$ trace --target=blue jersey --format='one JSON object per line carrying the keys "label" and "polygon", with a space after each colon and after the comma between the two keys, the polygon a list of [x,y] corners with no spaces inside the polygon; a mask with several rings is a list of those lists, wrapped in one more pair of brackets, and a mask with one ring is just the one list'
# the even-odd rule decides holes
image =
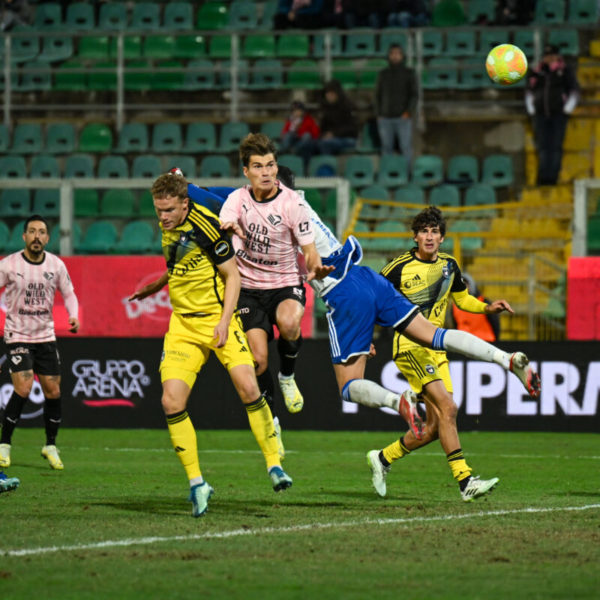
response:
{"label": "blue jersey", "polygon": [[212,212],[217,215],[220,213],[221,208],[227,197],[236,188],[226,187],[217,187],[201,188],[188,182],[188,195],[191,200],[196,203],[207,208]]}

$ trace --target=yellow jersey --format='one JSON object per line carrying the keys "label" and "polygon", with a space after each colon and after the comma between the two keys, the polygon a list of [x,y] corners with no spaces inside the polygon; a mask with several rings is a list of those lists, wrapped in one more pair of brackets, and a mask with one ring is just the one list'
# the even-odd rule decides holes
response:
{"label": "yellow jersey", "polygon": [[[381,274],[389,280],[399,292],[419,307],[422,314],[437,327],[443,327],[450,293],[463,292],[468,288],[462,279],[461,272],[457,262],[451,255],[440,252],[434,261],[421,260],[415,256],[415,248],[397,257],[391,261],[382,269]],[[418,345],[404,336],[400,336],[400,346],[401,350]],[[395,348],[398,340],[394,341]]]}
{"label": "yellow jersey", "polygon": [[170,301],[174,312],[181,314],[221,314],[223,305],[224,282],[216,266],[234,257],[233,247],[229,238],[220,228],[219,217],[205,208],[190,201],[190,209],[186,218],[182,224],[171,230],[166,230],[160,225],[162,232],[162,248],[167,264]]}

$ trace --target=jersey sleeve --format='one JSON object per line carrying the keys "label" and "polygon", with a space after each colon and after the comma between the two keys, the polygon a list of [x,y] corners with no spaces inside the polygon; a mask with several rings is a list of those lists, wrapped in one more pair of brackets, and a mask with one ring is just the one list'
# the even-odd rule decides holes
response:
{"label": "jersey sleeve", "polygon": [[69,275],[65,264],[61,260],[59,273],[58,288],[64,300],[65,307],[70,318],[78,318],[78,313],[79,307],[77,298],[72,281]]}
{"label": "jersey sleeve", "polygon": [[3,258],[5,259],[0,260],[0,288],[5,287],[8,282],[8,267],[7,258]]}
{"label": "jersey sleeve", "polygon": [[315,236],[311,219],[310,211],[306,203],[295,193],[296,198],[293,199],[297,201],[293,206],[290,216],[293,233],[297,241],[298,245],[303,246],[313,243],[315,240]]}
{"label": "jersey sleeve", "polygon": [[452,286],[450,290],[451,293],[460,292],[467,289],[466,285],[462,278],[462,274],[459,266],[455,259],[450,259],[453,263],[454,269],[454,273],[455,273],[453,282]]}
{"label": "jersey sleeve", "polygon": [[394,287],[398,290],[402,289],[401,288],[401,279],[403,263],[399,263],[397,260],[393,260],[393,261],[384,266],[380,273],[382,275],[391,282]]}
{"label": "jersey sleeve", "polygon": [[239,190],[237,190],[229,196],[222,206],[219,215],[222,222],[233,222],[238,223],[240,218],[240,199]]}
{"label": "jersey sleeve", "polygon": [[234,251],[229,236],[220,229],[220,220],[214,215],[201,209],[198,209],[190,212],[189,219],[193,226],[193,237],[196,242],[208,255],[215,264],[220,264],[228,260],[234,256]]}

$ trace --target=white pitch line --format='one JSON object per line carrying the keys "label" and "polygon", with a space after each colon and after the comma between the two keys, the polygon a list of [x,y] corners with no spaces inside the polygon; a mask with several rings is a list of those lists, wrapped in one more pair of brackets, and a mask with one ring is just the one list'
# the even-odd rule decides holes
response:
{"label": "white pitch line", "polygon": [[593,509],[600,509],[600,504],[589,504],[591,505],[550,508],[541,508],[531,507],[520,509],[494,511],[429,517],[374,519],[368,519],[340,522],[318,523],[284,527],[267,527],[254,530],[244,529],[237,529],[228,531],[186,535],[159,537],[146,537],[134,539],[112,540],[87,544],[41,547],[37,548],[6,550],[0,549],[0,556],[11,557],[18,557],[70,551],[92,550],[139,545],[148,545],[165,542],[231,538],[235,537],[290,533],[316,529],[328,529],[354,527],[368,525],[381,525],[423,523],[438,521],[448,521],[491,516],[502,516],[524,514],[546,513],[568,511],[581,511]]}

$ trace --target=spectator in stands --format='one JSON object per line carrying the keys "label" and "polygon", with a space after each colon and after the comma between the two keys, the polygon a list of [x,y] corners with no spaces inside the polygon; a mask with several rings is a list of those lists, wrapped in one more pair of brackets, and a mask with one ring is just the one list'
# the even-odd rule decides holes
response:
{"label": "spectator in stands", "polygon": [[339,81],[333,80],[325,84],[321,106],[321,120],[320,124],[321,138],[318,143],[319,152],[323,154],[338,154],[346,150],[350,150],[356,147],[358,132],[358,124],[354,114],[354,107],[344,91]]}
{"label": "spectator in stands", "polygon": [[427,9],[426,3],[422,0],[387,0],[385,11],[387,15],[387,27],[420,27],[427,26],[430,22],[430,16]]}
{"label": "spectator in stands", "polygon": [[412,156],[412,117],[414,113],[418,97],[418,91],[414,71],[406,65],[402,47],[396,43],[389,47],[388,56],[389,64],[378,75],[375,93],[375,103],[377,115],[377,121],[383,154],[393,154],[395,141],[397,139],[402,153],[410,164]]}
{"label": "spectator in stands", "polygon": [[538,157],[538,185],[555,185],[558,180],[562,159],[562,148],[569,114],[574,110],[579,98],[579,87],[574,70],[559,53],[558,46],[546,44],[540,64],[529,70],[525,98],[526,110],[534,120],[534,131]]}
{"label": "spectator in stands", "polygon": [[334,0],[333,4],[334,10],[334,22],[337,27],[348,29],[365,26],[376,29],[384,26],[387,18],[386,7],[387,0],[371,0],[367,2],[363,0]]}
{"label": "spectator in stands", "polygon": [[316,150],[316,140],[318,140],[320,133],[319,127],[315,120],[308,112],[304,104],[299,101],[294,101],[291,106],[291,112],[283,127],[281,136],[280,153],[294,152],[303,158],[306,164]]}
{"label": "spectator in stands", "polygon": [[31,24],[32,16],[31,9],[28,0],[3,0],[1,11],[2,14],[0,26],[1,30],[6,32],[10,30],[16,25],[27,25]]}
{"label": "spectator in stands", "polygon": [[518,26],[519,25],[527,25],[531,24],[534,18],[536,0],[506,0],[502,4],[498,21],[500,25]]}
{"label": "spectator in stands", "polygon": [[[454,322],[454,328],[468,332],[488,342],[493,342],[499,340],[500,330],[500,322],[499,315],[494,313],[472,313],[462,310],[455,304],[452,305],[452,319]],[[475,297],[480,301],[489,305],[492,301],[484,297],[478,289],[474,279],[467,273],[463,271],[462,276],[463,281],[467,286],[467,290],[470,295]]]}
{"label": "spectator in stands", "polygon": [[322,27],[326,24],[324,21],[325,15],[323,10],[324,0],[279,0],[277,10],[274,19],[274,29],[286,29],[292,27],[302,29],[313,29]]}

